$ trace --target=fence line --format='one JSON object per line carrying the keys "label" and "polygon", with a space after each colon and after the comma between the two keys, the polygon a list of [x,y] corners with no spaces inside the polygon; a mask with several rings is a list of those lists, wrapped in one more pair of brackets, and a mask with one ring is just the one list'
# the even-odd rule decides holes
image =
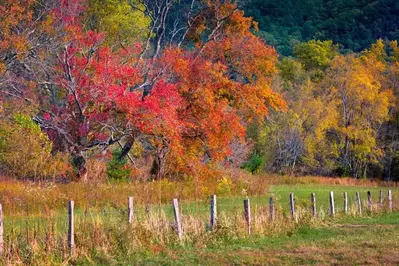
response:
{"label": "fence line", "polygon": [[[289,204],[291,217],[294,222],[298,222],[298,216],[303,215],[304,211],[310,211],[312,217],[317,217],[316,198],[315,193],[311,193],[310,202],[310,207],[307,209],[300,209],[296,210],[294,193],[289,193]],[[74,256],[75,242],[75,215],[74,211],[75,203],[72,199],[68,203],[68,233],[67,237],[68,241],[68,248],[71,256]],[[179,206],[179,200],[175,197],[170,206],[172,207],[174,216],[174,228],[179,239],[183,238],[184,232],[182,222],[182,216],[181,205]],[[210,202],[210,212],[209,229],[211,230],[217,228],[217,206],[237,206],[233,204],[217,204],[216,195],[212,195]],[[248,235],[252,234],[252,220],[250,203],[250,199],[247,196],[244,200],[243,212]],[[376,203],[376,207],[379,204],[380,208],[373,208],[372,196],[370,191],[367,192],[367,201],[370,213],[376,210],[384,210],[383,193],[381,189],[379,195],[379,203]],[[124,218],[128,224],[134,223],[135,211],[138,211],[133,208],[133,197],[128,197],[127,207],[127,220],[125,215]],[[4,255],[3,228],[3,213],[2,206],[0,203],[0,256]],[[270,223],[274,222],[276,215],[276,209],[273,197],[269,197],[269,219]],[[331,216],[334,216],[336,212],[334,196],[333,191],[329,191],[329,212]],[[357,208],[357,212],[360,216],[362,212],[361,205],[360,192],[355,192],[355,205]],[[344,201],[344,206],[343,213],[348,215],[348,195],[345,191],[343,195]],[[390,189],[387,196],[388,200],[388,210],[393,211],[392,191]],[[256,222],[257,212],[257,205],[255,205],[254,222]],[[264,208],[261,209],[262,213],[266,208],[267,201],[264,201]],[[126,208],[125,211],[118,211],[118,213],[126,215]],[[87,212],[85,212],[85,217],[87,216]]]}
{"label": "fence line", "polygon": [[332,190],[329,194],[330,204],[330,215],[333,216],[335,215],[335,210],[334,195]]}
{"label": "fence line", "polygon": [[296,220],[295,206],[294,193],[290,193],[290,205],[291,215],[294,220]]}
{"label": "fence line", "polygon": [[128,218],[129,224],[133,223],[134,217],[134,212],[133,197],[129,197],[128,200]]}
{"label": "fence line", "polygon": [[68,229],[68,247],[70,251],[70,254],[73,255],[74,248],[75,244],[74,235],[74,201],[70,200],[68,206],[68,215],[69,217],[68,222],[69,220]]}
{"label": "fence line", "polygon": [[275,216],[274,211],[275,213],[274,200],[273,202],[273,197],[270,197],[269,200],[269,209],[270,221],[274,221]]}
{"label": "fence line", "polygon": [[247,224],[248,234],[251,234],[251,216],[250,201],[248,197],[245,199],[244,200],[244,211],[245,219]]}
{"label": "fence line", "polygon": [[211,198],[211,204],[210,211],[211,209],[210,222],[210,228],[213,229],[216,225],[217,210],[217,206],[216,195],[212,195]]}
{"label": "fence line", "polygon": [[356,192],[356,198],[358,209],[359,216],[362,212],[361,201],[359,192]]}
{"label": "fence line", "polygon": [[312,216],[315,217],[317,216],[316,199],[315,193],[311,193],[311,202]]}
{"label": "fence line", "polygon": [[178,199],[174,198],[173,201],[174,215],[175,221],[175,225],[176,229],[179,239],[181,239],[183,235],[182,227],[181,223],[180,212],[178,203]]}

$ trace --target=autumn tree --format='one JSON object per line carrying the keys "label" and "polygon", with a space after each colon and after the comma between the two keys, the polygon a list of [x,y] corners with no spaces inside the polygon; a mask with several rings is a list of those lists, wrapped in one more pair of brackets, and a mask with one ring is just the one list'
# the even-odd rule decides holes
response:
{"label": "autumn tree", "polygon": [[[230,151],[229,145],[235,138],[244,138],[246,121],[267,116],[269,107],[278,108],[284,106],[283,100],[269,88],[271,74],[275,72],[276,52],[251,33],[252,20],[244,17],[234,4],[210,1],[208,8],[201,9],[195,18],[190,16],[190,27],[186,28],[187,43],[192,42],[198,48],[191,50],[180,49],[178,44],[166,46],[161,31],[152,31],[162,36],[150,36],[155,39],[155,53],[151,56],[145,55],[146,43],[142,51],[140,43],[133,43],[116,50],[109,46],[104,32],[85,30],[84,23],[86,8],[80,1],[64,0],[49,3],[43,10],[39,25],[35,27],[35,33],[42,37],[39,47],[31,47],[32,43],[27,40],[29,62],[23,64],[27,71],[14,70],[13,75],[22,76],[23,86],[19,88],[10,83],[2,87],[2,92],[6,95],[19,98],[34,109],[33,120],[48,134],[56,149],[70,153],[79,178],[86,179],[85,160],[90,152],[105,150],[116,142],[141,139],[154,153],[154,173],[158,178],[166,175],[165,164],[170,153],[183,165],[190,158],[202,159],[208,157],[215,162],[224,160]],[[209,32],[202,32],[205,24],[209,26]],[[200,41],[195,35],[209,36]],[[131,2],[132,8],[141,9]],[[129,150],[125,145],[122,154]]]}
{"label": "autumn tree", "polygon": [[326,174],[331,173],[335,166],[333,160],[335,151],[333,146],[328,145],[326,135],[330,127],[336,124],[337,116],[334,101],[320,86],[325,70],[329,68],[337,48],[330,42],[312,41],[308,43],[298,44],[295,48],[297,58],[284,58],[278,62],[279,75],[275,76],[272,84],[275,90],[282,94],[288,105],[288,112],[272,112],[269,119],[250,126],[249,136],[255,140],[255,152],[262,155],[265,160],[265,169],[269,171],[288,173],[300,171],[310,171],[317,174]]}
{"label": "autumn tree", "polygon": [[[35,14],[39,17],[32,18],[33,23],[28,23],[26,31],[31,30],[30,35],[24,35],[24,30],[18,31],[18,28],[23,27],[27,21],[23,20],[24,15],[29,20],[28,14],[21,15],[20,20],[11,24],[1,23],[18,36],[14,38],[23,38],[25,42],[23,52],[19,52],[12,44],[8,52],[8,56],[1,61],[7,63],[12,54],[12,64],[6,67],[6,80],[2,83],[1,90],[6,100],[10,97],[20,99],[24,103],[31,106],[33,119],[41,128],[47,132],[55,144],[56,149],[70,153],[79,177],[85,177],[86,171],[84,164],[87,150],[96,147],[106,147],[115,141],[112,137],[119,134],[109,131],[103,123],[112,116],[110,110],[114,95],[112,89],[116,90],[118,86],[126,85],[136,78],[134,67],[114,66],[122,59],[108,48],[100,47],[105,34],[84,31],[81,22],[81,16],[84,8],[79,1],[50,1],[47,5],[40,6]],[[24,10],[32,15],[32,3],[20,3],[21,7],[17,11]],[[127,50],[122,56],[125,62]]]}
{"label": "autumn tree", "polygon": [[36,32],[36,28],[42,27],[42,21],[38,18],[43,14],[43,10],[38,9],[35,15],[33,8],[36,1],[2,1],[0,8],[0,84],[2,88],[7,88],[1,90],[3,96],[21,96],[21,91],[25,87],[31,86],[30,81],[32,81],[33,71],[30,66],[30,62],[34,60],[32,57],[42,44],[40,40],[41,34]]}
{"label": "autumn tree", "polygon": [[369,164],[378,162],[378,158],[382,156],[382,151],[377,145],[378,131],[383,122],[388,120],[389,109],[392,104],[392,91],[381,86],[382,80],[382,74],[385,68],[384,62],[381,59],[379,53],[381,42],[377,42],[370,50],[364,52],[361,56],[357,57],[353,55],[344,56],[340,56],[335,59],[331,68],[327,75],[326,84],[331,94],[335,95],[339,101],[337,107],[340,112],[340,118],[336,132],[339,138],[340,154],[340,163],[342,168],[346,173],[357,177],[366,176]]}
{"label": "autumn tree", "polygon": [[[162,81],[176,88],[179,98],[176,111],[177,115],[175,125],[181,134],[153,135],[147,132],[145,136],[152,136],[150,143],[157,143],[155,150],[154,173],[158,178],[165,174],[165,165],[169,158],[174,158],[174,168],[188,171],[198,162],[222,162],[230,152],[230,143],[237,139],[244,140],[246,125],[249,120],[262,119],[268,115],[269,108],[284,108],[285,104],[281,97],[270,88],[272,76],[276,71],[277,53],[251,32],[256,26],[252,19],[244,17],[243,12],[238,10],[236,5],[228,2],[210,1],[205,7],[198,1],[193,1],[189,12],[181,29],[182,33],[169,40],[166,24],[161,23],[168,15],[173,6],[173,1],[158,2],[164,13],[157,13],[153,2],[143,2],[146,12],[152,14],[151,32],[155,35],[146,45],[153,44],[151,51],[145,46],[139,61],[144,67],[144,83],[131,89],[135,91],[142,91],[144,99],[154,94],[153,90],[158,82]],[[128,151],[136,140],[133,138],[125,144],[124,150]],[[170,124],[164,119],[164,124]],[[136,139],[142,141],[142,136]],[[185,49],[186,45],[192,48]]]}
{"label": "autumn tree", "polygon": [[[278,109],[285,107],[285,103],[280,96],[271,89],[271,83],[272,77],[276,70],[277,55],[274,49],[255,36],[251,31],[256,26],[250,18],[245,18],[233,3],[210,2],[208,9],[191,22],[198,26],[188,31],[187,36],[195,48],[190,50],[185,50],[178,47],[166,49],[160,57],[155,60],[156,68],[149,72],[149,80],[161,77],[175,85],[184,102],[179,112],[180,123],[185,126],[182,136],[181,142],[185,152],[177,156],[175,152],[171,154],[183,170],[190,171],[198,162],[219,162],[225,160],[227,155],[231,153],[230,144],[233,140],[238,139],[244,140],[246,128],[248,121],[258,119],[262,120],[268,113],[270,108]],[[166,151],[173,149],[172,147],[165,147]],[[162,152],[157,158],[164,158]]]}
{"label": "autumn tree", "polygon": [[385,63],[386,67],[382,84],[383,88],[391,89],[395,97],[393,104],[389,111],[389,121],[383,124],[379,132],[378,144],[384,152],[384,156],[381,158],[380,162],[383,169],[382,169],[381,173],[386,180],[394,180],[397,175],[399,167],[399,156],[398,152],[399,148],[399,114],[398,110],[399,84],[399,50],[397,41],[392,41],[383,43],[379,40],[379,45],[372,50],[378,50],[377,54],[381,61]]}
{"label": "autumn tree", "polygon": [[[391,85],[386,84],[387,58],[383,41],[379,41],[369,49],[360,54],[336,55],[321,50],[333,51],[331,42],[312,42],[300,45],[301,49],[296,49],[296,55],[300,58],[284,58],[279,64],[280,76],[275,79],[274,84],[287,100],[290,109],[285,113],[273,113],[270,119],[257,127],[251,129],[251,135],[256,140],[258,152],[262,152],[266,159],[266,165],[269,170],[287,172],[300,171],[326,175],[331,174],[347,175],[362,177],[367,175],[384,160],[384,146],[380,141],[381,135],[393,106]],[[314,73],[322,73],[315,78]]]}

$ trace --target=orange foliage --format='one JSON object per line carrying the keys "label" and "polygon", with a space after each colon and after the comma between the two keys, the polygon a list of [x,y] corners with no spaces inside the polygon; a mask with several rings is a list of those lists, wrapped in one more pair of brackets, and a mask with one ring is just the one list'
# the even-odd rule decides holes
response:
{"label": "orange foliage", "polygon": [[[166,160],[177,162],[176,170],[194,171],[196,164],[207,162],[217,163],[223,161],[231,152],[230,146],[233,140],[244,140],[247,124],[254,119],[263,120],[269,113],[269,108],[285,109],[285,101],[271,89],[272,76],[276,73],[277,52],[253,34],[252,29],[257,27],[251,18],[244,17],[244,12],[238,10],[236,4],[229,1],[210,0],[206,2],[208,6],[196,17],[191,31],[187,34],[190,43],[194,43],[197,49],[183,49],[171,46],[161,51],[153,58],[141,57],[141,44],[134,43],[119,49],[113,49],[104,42],[105,33],[86,30],[84,21],[85,1],[71,0],[56,0],[53,7],[31,8],[36,1],[8,1],[0,17],[4,19],[0,24],[2,47],[11,47],[18,52],[27,51],[32,41],[18,31],[14,37],[12,28],[32,22],[32,9],[44,13],[37,25],[31,25],[36,35],[48,38],[35,52],[37,61],[35,67],[40,71],[27,81],[34,81],[47,89],[50,84],[52,93],[37,93],[41,88],[29,87],[38,99],[28,99],[28,103],[38,101],[36,122],[49,131],[49,135],[54,142],[61,143],[60,148],[70,152],[80,175],[85,176],[85,160],[90,149],[105,148],[126,137],[136,140],[139,135],[154,155],[158,170],[157,176],[163,176]],[[8,66],[0,65],[0,73]]]}
{"label": "orange foliage", "polygon": [[17,27],[21,27],[23,30],[22,24],[26,26],[32,23],[32,13],[33,15],[32,5],[36,2],[33,0],[19,0],[13,1],[7,0],[1,2],[0,11],[0,51],[8,49],[12,49],[18,52],[22,52],[27,50],[25,38],[29,31],[22,32],[15,30]]}
{"label": "orange foliage", "polygon": [[[222,25],[216,37],[205,42],[201,41],[192,32],[190,37],[197,43],[198,50],[186,51],[177,48],[173,48],[165,51],[164,55],[160,58],[158,68],[166,72],[164,76],[175,84],[180,94],[185,99],[185,104],[180,111],[180,119],[186,127],[182,140],[184,149],[184,158],[175,155],[175,160],[181,161],[185,168],[194,169],[199,160],[211,160],[215,162],[224,160],[231,152],[230,145],[233,139],[237,138],[243,140],[245,136],[246,126],[253,119],[262,119],[269,114],[269,108],[278,109],[285,109],[286,105],[282,97],[271,89],[272,76],[276,73],[277,52],[251,33],[253,23],[251,18],[245,18],[242,12],[235,9],[235,5],[227,3],[222,5],[217,1],[210,1],[211,12],[214,12],[213,18],[221,17],[226,19]],[[202,17],[198,24],[204,23],[223,23],[218,21],[210,21]]]}

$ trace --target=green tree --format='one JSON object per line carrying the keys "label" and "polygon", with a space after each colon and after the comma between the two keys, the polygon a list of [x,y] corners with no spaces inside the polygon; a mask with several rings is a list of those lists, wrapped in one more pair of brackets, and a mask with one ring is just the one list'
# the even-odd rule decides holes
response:
{"label": "green tree", "polygon": [[121,149],[115,149],[112,155],[112,160],[108,163],[106,173],[109,179],[115,180],[119,180],[119,181],[128,179],[131,173],[131,171],[128,165],[127,164],[127,158],[120,158],[122,151]]}
{"label": "green tree", "polygon": [[294,50],[294,54],[297,59],[303,64],[306,70],[321,69],[326,69],[331,64],[332,60],[338,53],[338,45],[334,44],[331,40],[325,41],[314,40],[310,40],[309,42],[302,43],[295,45]]}
{"label": "green tree", "polygon": [[339,43],[341,47],[341,51],[346,53],[355,52],[359,52],[370,46],[377,38],[388,39],[398,39],[399,35],[399,21],[398,17],[399,13],[399,1],[391,0],[379,0],[377,5],[375,1],[357,0],[344,1],[332,0],[327,1],[321,0],[251,0],[245,2],[244,8],[246,15],[254,17],[254,20],[259,22],[259,29],[264,32],[261,36],[274,36],[275,43],[273,43],[280,53],[285,56],[292,55],[293,43],[304,42],[314,39],[327,40],[331,39],[335,43]]}

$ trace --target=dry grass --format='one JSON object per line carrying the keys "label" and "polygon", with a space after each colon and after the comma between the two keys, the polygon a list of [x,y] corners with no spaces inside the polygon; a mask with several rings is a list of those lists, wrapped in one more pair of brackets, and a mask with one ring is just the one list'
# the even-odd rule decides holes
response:
{"label": "dry grass", "polygon": [[[137,252],[148,250],[156,253],[163,252],[174,247],[190,246],[201,248],[230,240],[248,237],[247,226],[241,210],[230,214],[222,213],[218,216],[217,225],[213,230],[209,229],[208,220],[198,216],[182,215],[183,239],[179,240],[175,231],[173,220],[164,211],[152,211],[143,219],[136,219],[133,224],[128,224],[125,211],[118,214],[113,214],[112,218],[93,213],[77,216],[75,221],[76,231],[75,235],[76,247],[71,257],[67,245],[67,237],[65,224],[60,225],[57,221],[56,216],[49,214],[46,220],[38,222],[31,221],[29,225],[24,227],[7,228],[5,249],[4,264],[9,265],[21,264],[26,265],[60,265],[75,262],[82,260],[94,262],[100,257],[109,263],[121,256],[133,256]],[[299,227],[304,225],[315,226],[325,225],[329,222],[322,217],[315,219],[303,210],[299,210],[297,222],[279,212],[272,223],[267,210],[258,210],[253,213],[252,228],[252,236],[271,236],[295,231]]]}
{"label": "dry grass", "polygon": [[139,181],[126,183],[107,183],[106,181],[86,183],[78,183],[74,182],[67,184],[47,182],[41,183],[22,182],[0,177],[0,200],[6,213],[23,216],[43,213],[47,210],[63,210],[67,204],[68,200],[74,199],[79,209],[94,208],[125,208],[127,197],[134,196],[135,204],[141,205],[170,203],[171,198],[178,198],[187,201],[194,201],[208,199],[210,195],[215,194],[219,196],[241,196],[246,195],[253,196],[266,194],[270,185],[283,184],[293,185],[302,184],[334,185],[363,186],[373,187],[380,186],[388,186],[395,187],[398,183],[387,183],[375,181],[350,179],[352,178],[304,177],[280,176],[270,175],[272,176],[251,175],[242,171],[223,171],[209,170],[209,172],[202,172],[203,177],[188,177],[179,180]]}
{"label": "dry grass", "polygon": [[287,176],[271,175],[267,176],[268,184],[271,185],[298,185],[303,184],[332,185],[351,186],[378,187],[376,186],[385,187],[397,187],[399,182],[388,182],[380,180],[361,179],[357,179],[348,177],[337,177],[315,176]]}
{"label": "dry grass", "polygon": [[[143,217],[136,218],[133,224],[128,224],[126,211],[105,215],[95,210],[89,210],[82,214],[75,217],[75,236],[76,246],[72,255],[68,252],[67,239],[66,219],[60,223],[58,216],[52,213],[48,213],[45,220],[35,221],[25,221],[27,226],[8,226],[5,235],[5,254],[3,258],[3,265],[32,265],[99,264],[116,265],[120,261],[133,257],[142,252],[161,255],[166,253],[173,257],[173,250],[186,248],[205,249],[210,246],[220,246],[241,239],[287,236],[294,236],[297,230],[304,227],[309,228],[321,228],[334,225],[336,221],[342,218],[344,214],[339,214],[333,218],[326,215],[327,211],[319,213],[317,218],[312,217],[309,209],[298,208],[296,219],[292,219],[289,215],[283,212],[281,207],[277,207],[275,219],[271,221],[268,209],[258,208],[253,209],[251,225],[253,231],[248,236],[247,225],[242,211],[238,210],[232,213],[223,212],[218,215],[217,226],[211,231],[208,224],[209,217],[194,215],[182,215],[183,239],[179,239],[175,230],[173,219],[162,210],[152,210]],[[299,259],[305,252],[300,247],[287,252],[280,252],[273,257],[282,257],[294,253]],[[357,216],[356,206],[351,206],[349,216]],[[363,213],[363,217],[372,217],[376,214],[368,213]],[[330,251],[327,247],[320,255],[324,256]],[[350,230],[350,227],[341,227],[345,230]],[[304,254],[302,258],[306,258],[309,254]],[[248,251],[251,255],[255,251]]]}
{"label": "dry grass", "polygon": [[[210,194],[217,194],[223,196],[241,195],[243,191],[248,195],[264,195],[267,190],[267,178],[259,176],[254,176],[242,171],[210,171],[208,172],[203,172],[204,177],[187,177],[183,179],[175,180],[164,179],[157,181],[141,181],[118,183],[110,183],[103,181],[99,182],[81,183],[74,182],[66,184],[49,182],[36,183],[16,181],[8,178],[0,178],[0,201],[7,213],[19,214],[22,215],[43,213],[47,210],[57,210],[64,209],[68,201],[72,199],[77,203],[77,207],[82,209],[94,207],[99,208],[113,207],[116,208],[125,208],[127,197],[134,195],[136,205],[140,205],[169,203],[172,198],[176,198],[195,201],[196,200],[208,198]],[[89,179],[93,179],[89,175]]]}
{"label": "dry grass", "polygon": [[[38,184],[8,180],[0,181],[0,200],[4,207],[6,216],[5,223],[5,255],[2,261],[4,265],[71,265],[91,264],[116,265],[130,258],[140,258],[146,253],[178,260],[180,255],[176,250],[194,249],[203,250],[213,246],[223,246],[244,239],[286,236],[295,236],[297,230],[304,227],[315,228],[333,226],[335,222],[343,217],[342,212],[331,218],[326,210],[319,210],[317,218],[311,217],[309,205],[297,201],[297,219],[292,219],[287,209],[276,202],[275,220],[270,220],[269,208],[262,204],[252,204],[252,232],[249,238],[242,208],[242,196],[247,195],[264,195],[269,184],[332,184],[364,186],[371,187],[384,184],[368,181],[354,181],[346,179],[303,177],[274,177],[254,176],[238,172],[224,172],[221,178],[207,178],[199,179],[191,178],[175,181],[167,180],[111,184],[100,182],[92,184],[75,183],[65,184],[46,183]],[[159,204],[168,203],[169,208],[171,198],[175,197],[186,200],[209,199],[209,194],[215,194],[228,196],[239,195],[240,207],[228,210],[222,204],[215,229],[211,231],[208,224],[209,218],[208,203],[205,203],[207,210],[192,214],[185,209],[190,205],[181,204],[184,235],[182,240],[178,239],[170,209],[165,208],[154,208]],[[66,207],[68,199],[74,199],[76,203],[76,231],[75,236],[77,246],[72,257],[67,246],[67,220]],[[141,207],[142,213],[136,213],[134,224],[127,224],[126,203],[129,195],[134,195],[137,208]],[[280,251],[274,255],[275,263],[284,263],[284,259],[294,253],[298,259],[310,257],[299,246],[288,253]],[[384,213],[387,207],[383,210],[375,203],[374,213],[364,210],[362,216],[370,217]],[[272,253],[250,250],[247,255],[252,257],[257,251],[260,259]],[[359,217],[356,206],[350,206],[348,217]],[[229,255],[225,255],[220,263],[230,264]],[[328,257],[329,248],[319,254],[323,258]],[[219,259],[204,252],[214,263]],[[150,203],[156,203],[151,209],[143,207]],[[235,254],[246,259],[246,254]],[[242,264],[250,264],[257,261],[248,261]],[[332,252],[340,252],[336,249],[331,248]]]}

